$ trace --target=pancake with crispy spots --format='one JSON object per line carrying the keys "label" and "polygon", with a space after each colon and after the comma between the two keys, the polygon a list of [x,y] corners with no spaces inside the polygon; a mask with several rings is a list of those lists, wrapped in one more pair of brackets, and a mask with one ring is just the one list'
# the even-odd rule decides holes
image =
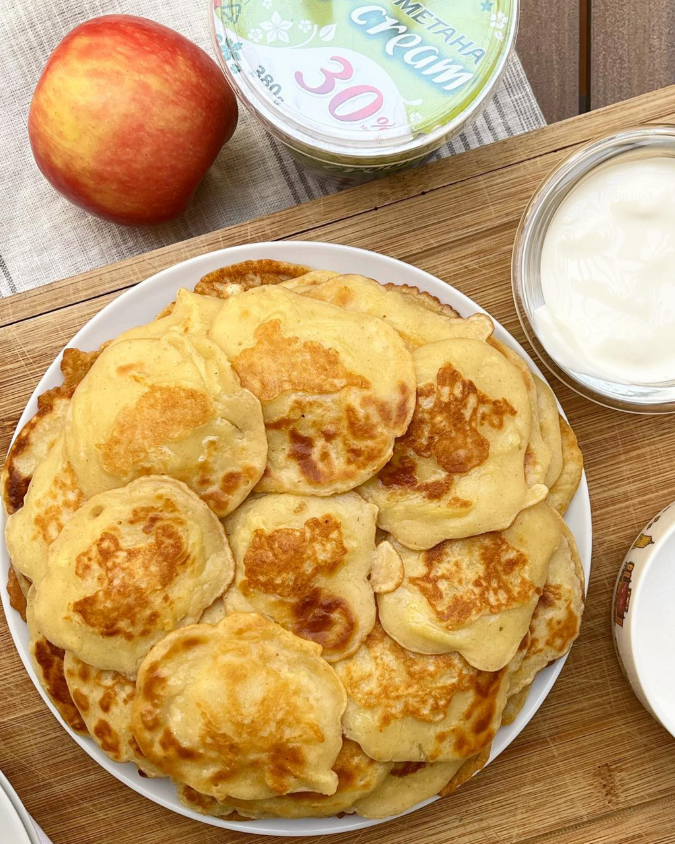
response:
{"label": "pancake with crispy spots", "polygon": [[310,267],[302,265],[278,261],[271,259],[247,260],[246,261],[215,270],[202,277],[195,287],[194,293],[225,299],[234,294],[265,285],[276,285],[306,274],[312,271]]}
{"label": "pancake with crispy spots", "polygon": [[246,818],[280,817],[287,818],[320,817],[330,817],[343,812],[351,814],[355,803],[378,789],[387,776],[391,763],[376,762],[368,757],[355,742],[345,739],[333,768],[338,777],[338,789],[333,795],[328,796],[312,792],[299,792],[269,799],[247,801],[228,798],[224,804],[209,796],[198,793],[188,786],[177,784],[178,797],[185,806],[201,813],[220,817],[227,816],[233,811]]}
{"label": "pancake with crispy spots", "polygon": [[70,399],[75,389],[98,356],[98,352],[81,352],[80,350],[68,348],[64,350],[61,362],[61,368],[64,378],[63,384],[47,391],[38,397],[38,408],[36,414],[24,425],[11,446],[0,474],[0,489],[7,514],[10,515],[21,508],[32,477],[39,463],[43,461],[63,429],[66,413]]}
{"label": "pancake with crispy spots", "polygon": [[562,438],[559,420],[559,414],[557,402],[553,392],[547,383],[535,375],[534,379],[536,388],[539,419],[539,424],[543,440],[547,445],[551,454],[551,458],[544,482],[547,487],[551,488],[560,476],[563,467]]}
{"label": "pancake with crispy spots", "polygon": [[333,769],[342,744],[341,718],[346,704],[345,692],[332,667],[320,655],[320,647],[253,613],[232,613],[217,625],[199,624],[171,632],[149,652],[139,669],[132,719],[133,733],[143,753],[166,774],[202,793],[223,801],[230,797],[244,800],[261,799],[297,792],[336,793],[339,778]]}
{"label": "pancake with crispy spots", "polygon": [[350,490],[377,472],[391,456],[394,440],[407,429],[415,404],[415,377],[411,357],[397,333],[383,321],[367,314],[355,313],[276,287],[260,287],[226,300],[210,334],[229,357],[244,386],[262,402],[269,447],[267,469],[256,489],[261,492],[284,492],[325,496]]}
{"label": "pancake with crispy spots", "polygon": [[64,651],[46,639],[39,628],[35,618],[34,607],[36,590],[32,586],[28,593],[26,616],[29,635],[29,654],[38,680],[66,724],[76,732],[85,735],[89,732],[71,696],[64,673]]}
{"label": "pancake with crispy spots", "polygon": [[147,777],[165,776],[144,757],[131,731],[131,714],[136,682],[117,672],[100,670],[81,661],[70,651],[66,651],[63,664],[65,678],[71,696],[92,738],[108,757],[117,763],[134,762]]}
{"label": "pancake with crispy spots", "polygon": [[376,612],[373,585],[368,579],[376,556],[375,537],[377,510],[354,492],[327,498],[278,494],[256,497],[246,502],[226,520],[226,528],[236,565],[235,582],[224,599],[228,610],[261,613],[297,635],[322,645],[322,657],[333,662],[354,653],[374,626]]}
{"label": "pancake with crispy spots", "polygon": [[452,310],[452,315],[429,307],[428,300],[434,298],[414,288],[407,287],[402,289],[392,284],[384,286],[373,280],[359,275],[340,275],[332,278],[324,283],[305,290],[297,290],[308,296],[352,311],[364,313],[383,319],[397,331],[411,352],[423,345],[441,340],[457,338],[472,338],[486,341],[494,331],[492,320],[486,315],[478,313],[464,320]]}
{"label": "pancake with crispy spots", "polygon": [[540,483],[529,487],[525,475],[525,458],[530,436],[532,417],[528,392],[520,371],[499,352],[485,343],[474,339],[454,339],[422,346],[413,353],[417,382],[417,403],[412,421],[405,434],[396,441],[392,459],[377,476],[360,487],[359,492],[379,508],[378,526],[391,533],[400,543],[414,549],[428,549],[447,539],[455,539],[507,528],[520,511],[542,500],[548,489]]}
{"label": "pancake with crispy spots", "polygon": [[7,518],[5,534],[9,556],[17,570],[34,582],[40,582],[46,568],[49,547],[59,535],[65,523],[84,502],[85,498],[79,486],[74,472],[66,457],[63,432],[61,433],[43,461],[37,466],[22,508]]}
{"label": "pancake with crispy spots", "polygon": [[59,647],[73,651],[81,660],[94,667],[134,675],[142,658],[169,629],[197,621],[206,607],[222,594],[233,578],[234,563],[222,525],[209,508],[183,483],[167,477],[149,476],[138,479],[121,489],[107,491],[91,498],[68,522],[50,549],[47,569],[39,585],[35,605],[36,622],[45,635]]}
{"label": "pancake with crispy spots", "polygon": [[73,396],[66,420],[66,448],[80,485],[87,496],[122,486],[137,477],[152,474],[167,474],[189,485],[220,517],[227,515],[246,497],[264,471],[267,447],[261,409],[256,397],[241,385],[223,352],[207,338],[170,331],[159,339],[135,339],[114,343],[103,352]]}
{"label": "pancake with crispy spots", "polygon": [[484,671],[498,671],[512,660],[528,628],[546,581],[550,561],[561,542],[562,522],[557,513],[544,502],[520,512],[510,527],[501,532],[493,532],[458,540],[448,540],[426,551],[415,551],[396,545],[403,562],[405,574],[401,586],[391,593],[378,595],[379,619],[384,628],[403,648],[422,653],[459,653],[474,667]]}
{"label": "pancake with crispy spots", "polygon": [[584,573],[575,540],[571,532],[561,519],[563,534],[556,551],[551,560],[546,584],[532,617],[529,629],[529,644],[519,668],[511,676],[509,696],[517,694],[529,687],[538,672],[567,653],[579,634],[584,607]]}
{"label": "pancake with crispy spots", "polygon": [[488,341],[491,345],[503,354],[520,372],[526,385],[531,413],[531,420],[530,435],[525,458],[525,474],[528,485],[543,484],[547,476],[552,457],[551,450],[542,433],[539,415],[539,395],[533,375],[524,359],[504,343],[493,337]]}
{"label": "pancake with crispy spots", "polygon": [[508,688],[509,674],[506,668],[498,672],[481,672],[471,667],[459,654],[424,655],[411,652],[398,645],[378,623],[355,655],[335,664],[335,669],[347,690],[348,702],[343,721],[345,735],[357,742],[370,757],[380,761],[449,761],[462,760],[474,755],[490,744],[499,726]]}
{"label": "pancake with crispy spots", "polygon": [[200,295],[183,288],[178,291],[175,302],[159,314],[157,318],[149,323],[125,331],[111,342],[116,343],[133,339],[158,339],[162,337],[169,331],[177,332],[182,335],[206,335],[221,306],[221,302],[213,297],[206,295]]}
{"label": "pancake with crispy spots", "polygon": [[548,503],[564,516],[568,509],[580,484],[583,473],[583,456],[578,444],[575,433],[563,417],[559,415],[559,424],[561,436],[562,456],[562,469],[558,477],[551,487],[548,498]]}

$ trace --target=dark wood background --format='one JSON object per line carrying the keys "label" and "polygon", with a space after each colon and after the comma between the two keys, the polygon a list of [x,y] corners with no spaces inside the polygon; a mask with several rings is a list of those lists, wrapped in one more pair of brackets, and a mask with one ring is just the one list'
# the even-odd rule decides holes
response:
{"label": "dark wood background", "polygon": [[675,0],[521,0],[521,18],[518,52],[545,117],[549,123],[564,119],[675,83]]}

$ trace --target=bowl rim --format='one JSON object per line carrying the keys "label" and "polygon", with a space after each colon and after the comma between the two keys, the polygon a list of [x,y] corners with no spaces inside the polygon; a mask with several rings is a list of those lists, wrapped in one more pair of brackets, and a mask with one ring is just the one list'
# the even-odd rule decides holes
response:
{"label": "bowl rim", "polygon": [[[675,124],[659,123],[632,126],[590,141],[576,149],[550,170],[534,192],[520,219],[515,235],[511,266],[512,293],[517,315],[524,333],[539,359],[555,377],[576,393],[606,408],[639,415],[666,414],[675,413],[675,388],[673,398],[665,401],[643,402],[618,398],[599,389],[594,389],[578,379],[548,353],[535,328],[526,303],[524,278],[529,274],[526,264],[531,252],[535,228],[547,212],[552,217],[562,201],[578,183],[596,168],[614,158],[639,148],[651,138],[671,139],[675,156]],[[646,390],[650,386],[638,385]]]}

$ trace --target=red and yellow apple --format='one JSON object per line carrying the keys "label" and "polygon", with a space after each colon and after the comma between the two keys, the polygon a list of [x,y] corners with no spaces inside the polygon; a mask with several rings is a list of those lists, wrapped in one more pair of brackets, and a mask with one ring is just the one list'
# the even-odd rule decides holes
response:
{"label": "red and yellow apple", "polygon": [[34,92],[27,125],[34,158],[47,180],[69,200],[96,215],[125,225],[152,225],[172,219],[187,209],[196,187],[237,125],[237,101],[216,64],[203,50],[173,30],[146,19],[122,14],[94,18],[71,31],[53,52]]}

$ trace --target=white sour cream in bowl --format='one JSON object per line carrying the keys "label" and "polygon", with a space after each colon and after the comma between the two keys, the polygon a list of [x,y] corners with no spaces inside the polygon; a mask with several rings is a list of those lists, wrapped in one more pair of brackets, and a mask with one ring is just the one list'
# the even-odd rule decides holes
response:
{"label": "white sour cream in bowl", "polygon": [[568,369],[598,378],[631,384],[652,384],[675,380],[675,156],[617,160],[594,170],[569,192],[556,212],[545,236],[541,260],[541,281],[545,303],[534,311],[534,326],[550,354]]}
{"label": "white sour cream in bowl", "polygon": [[536,193],[521,222],[514,251],[513,270],[514,299],[526,334],[546,365],[573,389],[602,404],[635,412],[675,412],[675,126],[632,129],[585,147],[561,165]]}

